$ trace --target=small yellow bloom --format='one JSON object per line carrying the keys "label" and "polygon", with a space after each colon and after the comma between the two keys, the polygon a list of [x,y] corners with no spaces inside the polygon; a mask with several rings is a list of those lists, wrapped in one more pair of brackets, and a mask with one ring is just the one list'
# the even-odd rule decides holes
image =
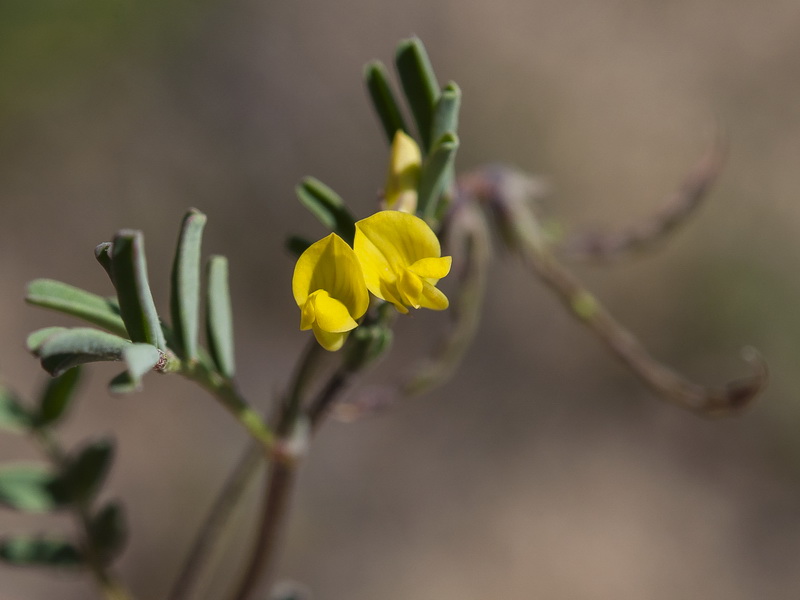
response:
{"label": "small yellow bloom", "polygon": [[408,313],[408,307],[444,310],[450,305],[447,297],[435,287],[438,280],[448,274],[451,266],[452,257],[441,257],[440,243],[436,235],[424,221],[413,214],[389,210],[379,212],[356,223],[354,249],[362,268],[367,288],[377,297],[392,303],[400,313]]}
{"label": "small yellow bloom", "polygon": [[421,152],[416,142],[401,130],[397,130],[391,146],[389,170],[385,190],[385,207],[391,209],[411,213],[416,212],[417,202],[417,188],[419,183],[421,164]]}
{"label": "small yellow bloom", "polygon": [[293,296],[301,310],[301,330],[312,330],[318,342],[327,350],[334,351],[341,348],[349,332],[358,325],[356,321],[366,312],[370,300],[359,261],[350,246],[336,234],[332,233],[309,247],[298,259],[292,281]]}

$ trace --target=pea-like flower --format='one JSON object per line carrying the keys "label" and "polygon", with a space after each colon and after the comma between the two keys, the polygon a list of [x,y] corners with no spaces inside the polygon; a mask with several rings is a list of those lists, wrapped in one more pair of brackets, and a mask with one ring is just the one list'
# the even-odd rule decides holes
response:
{"label": "pea-like flower", "polygon": [[357,320],[364,315],[368,307],[369,297],[359,261],[350,245],[333,233],[311,245],[299,258],[293,274],[292,287],[294,298],[301,310],[300,330],[312,330],[317,340],[326,350],[333,351],[341,348],[349,332],[358,326]]}
{"label": "pea-like flower", "polygon": [[403,212],[388,210],[379,212],[356,223],[354,249],[362,268],[367,288],[377,297],[391,303],[402,313],[408,313],[408,307],[444,310],[450,305],[447,297],[435,287],[439,279],[447,275],[451,267],[452,257],[441,257],[440,241],[427,223],[414,215]]}
{"label": "pea-like flower", "polygon": [[416,141],[399,129],[395,134],[391,147],[388,174],[384,194],[385,208],[411,213],[416,211],[418,196],[417,188],[419,183],[421,166],[421,153]]}

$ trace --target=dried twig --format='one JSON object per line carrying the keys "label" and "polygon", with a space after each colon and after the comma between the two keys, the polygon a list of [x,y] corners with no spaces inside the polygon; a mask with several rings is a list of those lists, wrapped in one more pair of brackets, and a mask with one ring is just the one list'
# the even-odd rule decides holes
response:
{"label": "dried twig", "polygon": [[530,209],[526,183],[528,177],[512,170],[495,167],[489,170],[476,172],[462,182],[464,189],[472,192],[477,200],[487,206],[494,216],[503,238],[512,250],[519,254],[524,264],[534,272],[559,298],[570,312],[598,336],[638,377],[663,398],[689,410],[708,416],[718,416],[738,411],[749,404],[767,384],[767,366],[755,350],[748,350],[744,358],[753,365],[755,373],[749,377],[729,383],[721,387],[705,387],[689,381],[651,356],[637,338],[615,319],[599,302],[553,255],[549,248],[538,222]]}
{"label": "dried twig", "polygon": [[725,143],[718,138],[687,175],[677,190],[667,198],[659,210],[654,214],[622,231],[604,233],[600,232],[584,232],[569,236],[560,249],[567,258],[597,262],[607,262],[619,259],[632,253],[643,251],[650,248],[673,232],[687,220],[702,203],[712,185],[716,180],[722,168],[726,152]]}

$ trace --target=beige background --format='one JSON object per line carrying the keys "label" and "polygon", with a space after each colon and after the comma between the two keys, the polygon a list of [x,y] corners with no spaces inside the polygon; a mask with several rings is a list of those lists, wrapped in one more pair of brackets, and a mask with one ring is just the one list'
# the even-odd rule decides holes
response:
{"label": "beige background", "polygon": [[[281,246],[287,233],[322,234],[322,229],[294,203],[292,187],[310,173],[339,190],[360,217],[373,211],[387,150],[362,88],[361,68],[369,58],[390,61],[396,41],[414,32],[425,41],[441,81],[456,80],[464,92],[459,169],[499,160],[547,177],[555,190],[542,209],[575,229],[621,225],[650,213],[706,148],[717,122],[727,130],[731,148],[728,166],[705,207],[659,251],[609,268],[577,270],[597,293],[661,357],[701,382],[718,383],[742,373],[739,348],[752,343],[771,361],[772,382],[763,400],[742,419],[702,421],[654,399],[508,257],[497,257],[479,338],[455,380],[435,393],[366,422],[326,426],[304,467],[281,573],[308,584],[322,600],[481,599],[790,599],[800,595],[800,443],[799,197],[800,181],[800,3],[788,0],[579,1],[269,2],[263,0],[6,2],[0,8],[0,367],[5,380],[30,395],[43,379],[36,362],[22,351],[25,334],[42,325],[73,322],[26,306],[21,301],[27,280],[50,276],[105,294],[111,289],[91,250],[123,226],[144,229],[156,300],[164,309],[174,236],[185,207],[196,206],[209,214],[205,249],[231,258],[241,387],[262,408],[282,385],[304,341],[289,290],[292,262]],[[244,443],[242,432],[222,410],[185,382],[152,376],[139,396],[110,399],[103,388],[115,367],[92,368],[86,393],[62,433],[70,445],[90,435],[114,434],[119,457],[105,494],[125,499],[134,536],[118,567],[141,599],[162,598],[216,488]],[[93,588],[78,576],[0,569],[0,598],[92,598]],[[401,323],[398,346],[383,374],[413,359],[436,316],[418,315]],[[224,562],[207,574],[204,598],[219,598],[250,522],[245,513]],[[1,512],[0,532],[69,530],[70,522]],[[38,456],[24,440],[2,434],[0,452],[8,460]]]}

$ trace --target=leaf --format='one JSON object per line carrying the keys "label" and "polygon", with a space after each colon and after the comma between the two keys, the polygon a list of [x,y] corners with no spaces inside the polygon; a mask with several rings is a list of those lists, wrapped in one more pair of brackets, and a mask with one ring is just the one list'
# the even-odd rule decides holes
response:
{"label": "leaf", "polygon": [[111,255],[113,243],[109,242],[102,242],[95,247],[94,252],[96,259],[106,272],[113,284],[112,260]]}
{"label": "leaf", "polygon": [[285,242],[286,249],[291,253],[298,257],[309,247],[313,244],[310,241],[303,237],[299,236],[290,236]]}
{"label": "leaf", "polygon": [[27,464],[16,464],[0,468],[0,504],[18,510],[30,512],[44,512],[52,510],[64,504],[64,499],[57,488],[57,478],[53,473],[41,465]]}
{"label": "leaf", "polygon": [[62,375],[51,380],[47,384],[40,398],[39,411],[35,421],[38,427],[51,425],[61,418],[72,400],[77,385],[80,378],[80,368],[75,368],[67,371]]}
{"label": "leaf", "polygon": [[207,265],[208,276],[206,327],[210,353],[220,373],[228,378],[232,378],[235,373],[234,341],[232,313],[228,280],[228,260],[222,256],[211,256]]}
{"label": "leaf", "polygon": [[295,190],[299,200],[322,224],[345,240],[348,244],[352,245],[355,232],[355,221],[352,215],[346,207],[341,197],[334,191],[320,181],[312,177],[305,177]]}
{"label": "leaf", "polygon": [[33,417],[23,406],[17,395],[8,387],[0,382],[0,429],[15,431],[21,431],[30,428],[33,423]]}
{"label": "leaf", "polygon": [[423,43],[417,37],[403,40],[397,47],[395,59],[395,63],[404,92],[416,123],[424,151],[427,152],[431,149],[433,112],[440,95],[440,88]]}
{"label": "leaf", "polygon": [[48,537],[16,536],[0,540],[0,560],[8,564],[18,566],[37,566],[70,567],[81,565],[83,561],[82,557],[76,546],[66,540]]}
{"label": "leaf", "polygon": [[364,75],[367,88],[371,99],[388,139],[390,145],[398,129],[408,133],[408,129],[405,124],[399,107],[391,88],[385,66],[379,61],[372,61],[366,65]]}
{"label": "leaf", "polygon": [[443,136],[447,134],[455,135],[457,133],[459,113],[461,101],[461,90],[454,82],[450,82],[443,90],[438,100],[434,109],[431,134],[433,140],[438,140]]}
{"label": "leaf", "polygon": [[112,393],[129,393],[141,389],[141,378],[155,367],[162,360],[163,353],[152,345],[135,343],[130,345],[123,349],[122,357],[128,366],[127,370],[115,377],[109,384],[109,388]]}
{"label": "leaf", "polygon": [[94,494],[98,491],[107,475],[113,460],[114,446],[113,441],[108,439],[93,441],[85,446],[67,461],[66,466],[55,484],[57,492],[73,502],[81,503],[90,500]]}
{"label": "leaf", "polygon": [[89,533],[93,546],[105,563],[111,562],[122,550],[126,543],[128,535],[123,506],[116,502],[110,502],[103,507],[92,519],[89,525]]}
{"label": "leaf", "polygon": [[39,357],[44,369],[54,376],[58,376],[64,373],[69,369],[78,365],[91,362],[122,360],[122,351],[132,343],[110,333],[88,328],[75,328],[56,332],[46,338],[33,352]]}
{"label": "leaf", "polygon": [[436,142],[429,156],[424,160],[419,188],[418,205],[418,213],[425,219],[429,221],[437,215],[439,206],[439,199],[448,184],[448,175],[451,170],[459,144],[458,137],[452,134],[446,134]]}
{"label": "leaf", "polygon": [[143,235],[140,231],[122,230],[115,235],[111,250],[112,280],[117,291],[121,315],[131,340],[135,342],[150,343],[163,351],[167,347],[148,281]]}
{"label": "leaf", "polygon": [[68,331],[69,329],[65,327],[56,326],[54,327],[48,327],[37,330],[28,335],[26,342],[26,346],[31,353],[37,354],[38,350],[44,342],[46,340],[57,333]]}
{"label": "leaf", "polygon": [[184,217],[172,269],[170,306],[175,339],[179,355],[189,361],[195,361],[197,357],[199,322],[200,288],[200,259],[202,235],[207,219],[206,215],[192,208]]}
{"label": "leaf", "polygon": [[82,319],[119,335],[127,337],[127,331],[120,314],[119,308],[114,301],[70,285],[58,281],[47,279],[38,279],[29,283],[26,296],[26,301],[33,305],[53,310]]}

